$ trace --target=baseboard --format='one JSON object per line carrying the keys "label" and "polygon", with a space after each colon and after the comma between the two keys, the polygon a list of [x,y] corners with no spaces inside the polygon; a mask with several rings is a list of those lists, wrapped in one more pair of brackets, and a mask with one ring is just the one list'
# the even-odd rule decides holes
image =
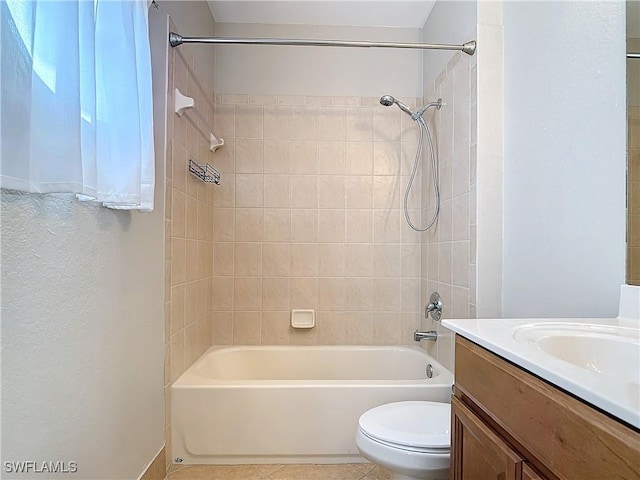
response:
{"label": "baseboard", "polygon": [[139,480],[164,480],[166,476],[166,470],[165,449],[164,445],[157,455],[153,460],[148,466],[141,476]]}

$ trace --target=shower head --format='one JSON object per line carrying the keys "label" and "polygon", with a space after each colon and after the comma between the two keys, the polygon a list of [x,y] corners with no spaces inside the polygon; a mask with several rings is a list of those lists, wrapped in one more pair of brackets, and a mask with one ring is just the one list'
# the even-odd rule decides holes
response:
{"label": "shower head", "polygon": [[390,95],[385,95],[380,98],[380,103],[384,106],[390,106],[395,103],[402,111],[406,113],[410,116],[413,116],[413,113],[407,106]]}
{"label": "shower head", "polygon": [[385,95],[380,98],[380,104],[382,104],[384,106],[391,106],[395,101],[394,97],[393,97],[390,95]]}

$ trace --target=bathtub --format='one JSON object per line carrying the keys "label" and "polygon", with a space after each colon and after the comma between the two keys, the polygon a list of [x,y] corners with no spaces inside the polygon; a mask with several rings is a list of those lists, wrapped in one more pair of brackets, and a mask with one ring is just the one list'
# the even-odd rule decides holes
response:
{"label": "bathtub", "polygon": [[[182,459],[182,464],[303,463],[341,463],[366,462],[358,453],[354,437],[360,415],[368,409],[386,403],[404,400],[425,400],[449,402],[453,380],[452,374],[420,348],[403,346],[246,346],[214,347],[204,353],[171,387],[172,458]],[[426,370],[430,363],[434,372],[432,378],[427,378]]]}

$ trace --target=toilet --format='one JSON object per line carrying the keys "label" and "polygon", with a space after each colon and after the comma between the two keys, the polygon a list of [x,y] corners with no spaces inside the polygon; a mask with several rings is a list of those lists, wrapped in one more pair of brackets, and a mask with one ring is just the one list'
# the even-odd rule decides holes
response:
{"label": "toilet", "polygon": [[379,406],[367,411],[360,417],[356,437],[356,443],[361,455],[372,462],[385,467],[392,472],[392,480],[433,480],[448,479],[450,451],[451,408],[449,404],[425,401],[403,401]]}

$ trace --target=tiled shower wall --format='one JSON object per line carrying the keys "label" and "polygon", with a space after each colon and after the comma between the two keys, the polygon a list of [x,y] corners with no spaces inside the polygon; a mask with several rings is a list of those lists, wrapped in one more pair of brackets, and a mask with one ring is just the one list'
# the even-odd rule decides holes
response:
{"label": "tiled shower wall", "polygon": [[174,113],[174,88],[178,88],[184,95],[194,98],[196,107],[209,124],[213,125],[213,68],[210,73],[202,66],[196,65],[189,49],[169,49],[169,67],[167,113],[166,192],[165,268],[165,376],[166,442],[167,460],[171,462],[170,410],[171,406],[170,386],[212,343],[213,239],[213,204],[214,186],[202,182],[188,172],[188,160],[193,159],[200,163],[213,162],[213,154],[209,151],[204,134],[211,129],[188,110],[181,118]]}
{"label": "tiled shower wall", "polygon": [[[441,98],[445,104],[440,111],[430,109],[427,119],[432,131],[439,161],[438,167],[441,202],[440,214],[436,226],[422,235],[422,298],[425,303],[433,291],[439,291],[444,305],[443,318],[475,318],[476,286],[476,68],[476,57],[457,53],[431,85],[425,86],[425,103]],[[448,367],[453,366],[453,334],[430,319],[422,322],[425,329],[437,329],[440,335],[437,342],[424,345],[438,360]],[[424,222],[431,217],[434,207],[434,195],[429,168],[422,178],[423,200],[422,218]],[[423,153],[425,166],[430,160],[430,153],[426,141]]]}
{"label": "tiled shower wall", "polygon": [[[230,95],[216,96],[215,130],[227,142],[215,155],[215,165],[222,173],[222,185],[214,189],[213,344],[389,344],[412,343],[412,332],[418,325],[420,306],[420,273],[421,236],[410,230],[402,217],[401,202],[417,140],[415,124],[398,109],[380,106],[378,98]],[[289,327],[291,309],[316,309],[316,328],[298,331]],[[419,216],[420,184],[419,179],[410,200],[414,215]],[[414,108],[417,99],[402,99]]]}

